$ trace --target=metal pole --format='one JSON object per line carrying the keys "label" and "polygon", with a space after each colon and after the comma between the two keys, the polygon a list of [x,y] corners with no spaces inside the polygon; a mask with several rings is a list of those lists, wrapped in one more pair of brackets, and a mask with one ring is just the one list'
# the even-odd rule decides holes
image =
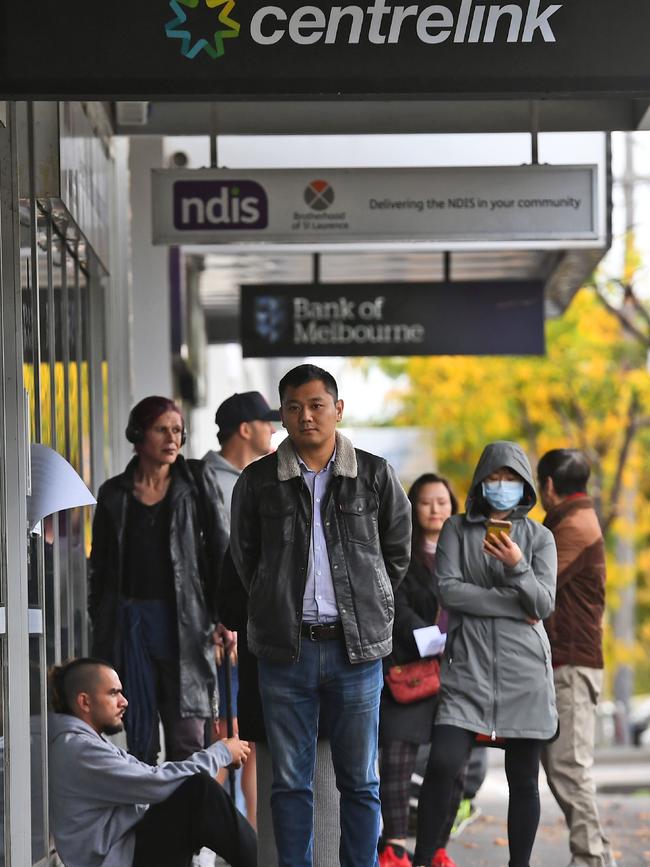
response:
{"label": "metal pole", "polygon": [[210,126],[210,168],[218,168],[218,126],[217,109],[215,105],[211,105]]}
{"label": "metal pole", "polygon": [[[226,725],[228,738],[234,737],[234,731],[232,707],[232,674],[230,653],[226,647],[223,661],[225,680]],[[235,770],[231,764],[228,768],[229,788],[231,797],[234,803],[236,799],[236,787]]]}
{"label": "metal pole", "polygon": [[321,265],[319,253],[314,253],[312,258],[313,266],[312,281],[314,285],[320,285],[320,266]]}
{"label": "metal pole", "polygon": [[530,101],[530,116],[531,138],[531,164],[535,165],[539,165],[539,150],[538,145],[539,123],[539,103],[535,100]]}

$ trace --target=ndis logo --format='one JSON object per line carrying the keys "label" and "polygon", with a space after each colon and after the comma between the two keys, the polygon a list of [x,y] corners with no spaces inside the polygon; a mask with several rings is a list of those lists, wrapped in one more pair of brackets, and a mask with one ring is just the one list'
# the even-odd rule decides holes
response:
{"label": "ndis logo", "polygon": [[235,0],[170,0],[170,7],[175,16],[173,20],[169,21],[164,25],[167,38],[181,40],[181,54],[188,59],[193,59],[203,52],[213,60],[222,56],[225,52],[224,40],[238,37],[240,32],[240,24],[231,17],[231,13],[235,6]]}
{"label": "ndis logo", "polygon": [[173,185],[173,201],[174,227],[178,230],[194,231],[199,230],[264,230],[268,224],[268,201],[266,193],[261,185],[251,180],[178,180]]}

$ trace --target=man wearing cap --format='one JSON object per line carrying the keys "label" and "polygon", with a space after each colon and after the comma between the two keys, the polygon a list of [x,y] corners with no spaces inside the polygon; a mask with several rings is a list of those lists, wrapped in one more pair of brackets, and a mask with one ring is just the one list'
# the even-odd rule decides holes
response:
{"label": "man wearing cap", "polygon": [[215,422],[219,428],[217,435],[221,448],[220,453],[210,449],[202,459],[217,473],[219,484],[223,493],[226,509],[229,515],[233,489],[242,471],[248,464],[271,451],[271,437],[274,430],[273,421],[280,421],[280,413],[272,409],[258,390],[234,394],[222,402],[216,411]]}

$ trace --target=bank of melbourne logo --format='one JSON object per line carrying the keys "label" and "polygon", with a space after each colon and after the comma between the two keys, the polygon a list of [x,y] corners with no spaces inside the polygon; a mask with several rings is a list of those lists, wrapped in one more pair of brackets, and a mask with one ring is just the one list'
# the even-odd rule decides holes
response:
{"label": "bank of melbourne logo", "polygon": [[304,192],[304,198],[305,202],[312,210],[319,211],[324,211],[334,202],[335,196],[334,190],[330,184],[324,180],[313,180],[306,188]]}
{"label": "bank of melbourne logo", "polygon": [[[176,17],[165,25],[165,31],[168,38],[181,40],[181,52],[187,59],[193,59],[203,52],[214,60],[222,56],[225,51],[224,39],[239,37],[240,24],[229,16],[235,6],[235,0],[171,0],[170,7]],[[214,25],[217,29],[206,38],[192,31],[191,12],[188,17],[187,9],[196,9],[205,7],[209,10],[214,10]]]}
{"label": "bank of melbourne logo", "polygon": [[179,230],[195,231],[208,230],[262,230],[268,227],[268,198],[263,187],[255,181],[249,180],[178,180],[173,185],[173,205],[174,227]]}
{"label": "bank of melbourne logo", "polygon": [[271,344],[277,343],[283,339],[286,335],[290,319],[289,299],[277,296],[257,296],[254,300],[254,328],[256,335]]}

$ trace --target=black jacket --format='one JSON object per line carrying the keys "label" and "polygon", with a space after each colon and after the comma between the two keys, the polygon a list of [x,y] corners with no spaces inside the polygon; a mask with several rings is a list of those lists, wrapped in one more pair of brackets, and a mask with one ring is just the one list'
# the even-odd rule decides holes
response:
{"label": "black jacket", "polygon": [[[346,438],[337,434],[333,477],[320,507],[335,593],[350,661],[354,663],[385,657],[391,651],[395,591],[407,570],[410,554],[411,506],[393,470],[384,459],[353,448]],[[288,662],[297,660],[300,644],[300,627],[310,545],[311,501],[291,440],[286,439],[275,453],[250,464],[243,472],[233,491],[231,522],[231,551],[236,568],[249,596],[248,645],[258,657]]]}
{"label": "black jacket", "polygon": [[[180,455],[172,467],[170,515],[170,551],[174,578],[179,642],[181,717],[210,717],[216,676],[212,630],[217,619],[216,588],[223,558],[228,542],[228,523],[220,490],[211,470],[199,461],[186,462]],[[139,458],[135,457],[123,473],[108,480],[100,487],[93,524],[92,549],[90,559],[88,609],[93,628],[93,654],[110,662],[119,671],[121,660],[121,639],[118,607],[123,581],[124,544],[128,502],[133,490],[134,473]]]}
{"label": "black jacket", "polygon": [[[434,591],[433,575],[424,565],[413,559],[410,564],[407,575],[395,594],[395,620],[393,632],[393,652],[384,662],[384,671],[393,665],[404,664],[421,659],[413,634],[414,629],[433,625],[437,620],[439,608]],[[438,697],[432,696],[410,704],[400,704],[393,699],[388,688],[383,687],[380,716],[380,735],[382,743],[397,740],[420,744],[429,743]]]}

